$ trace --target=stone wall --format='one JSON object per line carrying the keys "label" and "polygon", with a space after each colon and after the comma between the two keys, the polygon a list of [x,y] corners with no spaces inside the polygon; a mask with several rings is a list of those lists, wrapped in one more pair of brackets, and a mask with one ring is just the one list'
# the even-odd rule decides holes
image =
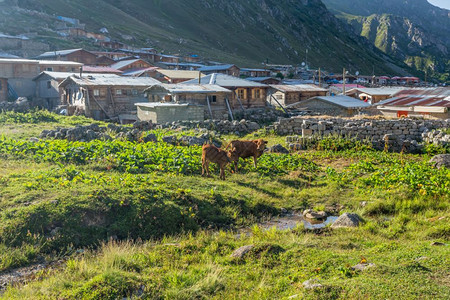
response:
{"label": "stone wall", "polygon": [[434,120],[396,119],[392,120],[380,119],[360,119],[338,118],[331,118],[296,117],[292,118],[281,119],[267,128],[272,129],[279,135],[301,135],[305,137],[313,135],[335,135],[355,137],[362,139],[383,139],[386,134],[394,135],[399,139],[407,139],[422,140],[422,133],[435,129],[446,128],[450,128],[450,120]]}

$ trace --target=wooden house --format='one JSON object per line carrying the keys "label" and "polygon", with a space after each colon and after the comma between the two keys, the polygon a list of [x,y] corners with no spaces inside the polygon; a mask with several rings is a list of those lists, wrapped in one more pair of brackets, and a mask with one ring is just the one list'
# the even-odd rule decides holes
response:
{"label": "wooden house", "polygon": [[241,76],[254,77],[270,77],[271,72],[270,70],[262,69],[240,68],[240,74]]}
{"label": "wooden house", "polygon": [[281,83],[281,80],[277,78],[269,77],[251,77],[247,78],[244,78],[247,80],[264,84],[269,85],[277,85]]}
{"label": "wooden house", "polygon": [[41,60],[50,60],[69,61],[78,62],[87,65],[96,65],[97,60],[97,56],[90,52],[83,49],[68,49],[70,50],[52,51],[46,52],[38,56],[36,59]]}
{"label": "wooden house", "polygon": [[110,67],[124,72],[126,71],[143,69],[155,67],[153,65],[142,59],[136,58],[135,59],[123,60],[117,62],[111,65]]}
{"label": "wooden house", "polygon": [[103,56],[98,56],[96,62],[96,66],[109,66],[117,62],[113,59],[107,56],[105,56],[101,55]]}
{"label": "wooden house", "polygon": [[380,88],[356,88],[346,91],[346,95],[372,104],[374,104],[386,99],[391,98],[395,94],[401,91],[402,88],[382,87]]}
{"label": "wooden house", "polygon": [[154,54],[154,62],[160,62],[171,63],[175,63],[175,64],[180,62],[180,57],[172,55],[158,54]]}
{"label": "wooden house", "polygon": [[47,109],[52,109],[56,107],[61,104],[61,94],[60,90],[59,85],[63,80],[73,75],[76,75],[76,73],[62,72],[56,72],[44,71],[34,78],[33,80],[36,84],[35,98],[42,99]]}
{"label": "wooden house", "polygon": [[[247,80],[223,74],[211,74],[201,77],[200,84],[211,84],[218,85],[232,91],[231,99],[230,103],[232,110],[242,109],[261,108],[266,106],[266,98],[268,94],[269,85],[267,85]],[[189,81],[183,82],[183,84],[199,84],[199,79],[194,79]]]}
{"label": "wooden house", "polygon": [[80,68],[84,65],[82,63],[70,61],[61,61],[43,60],[39,60],[39,72],[49,71],[50,72],[75,72],[73,73],[79,72]]}
{"label": "wooden house", "polygon": [[299,85],[271,85],[271,87],[267,100],[270,103],[277,106],[281,105],[284,106],[306,100],[313,97],[320,96],[326,96],[329,91],[318,86],[310,84],[301,84]]}
{"label": "wooden house", "polygon": [[205,117],[215,119],[221,119],[231,112],[230,100],[232,92],[229,90],[217,85],[207,84],[192,84],[188,85],[184,84],[159,84],[148,88],[146,92],[150,103],[152,102],[187,103],[203,107]]}
{"label": "wooden house", "polygon": [[236,77],[240,77],[240,68],[235,65],[231,64],[225,64],[227,65],[223,65],[205,66],[204,67],[197,69],[201,72],[208,75],[213,73],[224,74]]}
{"label": "wooden house", "polygon": [[160,82],[152,78],[144,77],[126,77],[108,74],[95,74],[93,75],[84,75],[81,77],[77,75],[70,76],[61,82],[60,87],[63,92],[63,103],[68,106],[68,114],[83,114],[94,119],[99,120],[120,118],[121,115],[128,114],[132,114],[136,112],[135,103],[140,102],[147,102],[143,90]]}

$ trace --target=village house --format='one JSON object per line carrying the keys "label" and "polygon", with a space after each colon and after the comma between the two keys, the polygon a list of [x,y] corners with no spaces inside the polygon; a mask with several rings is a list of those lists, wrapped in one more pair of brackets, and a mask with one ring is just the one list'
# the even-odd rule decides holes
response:
{"label": "village house", "polygon": [[271,71],[270,70],[262,69],[240,68],[240,76],[253,77],[269,77],[271,73]]}
{"label": "village house", "polygon": [[180,62],[180,57],[172,55],[158,54],[154,54],[154,62],[161,62],[170,63],[174,63],[176,64]]}
{"label": "village house", "polygon": [[123,58],[131,56],[127,53],[123,52],[116,52],[98,51],[89,51],[94,54],[98,57],[103,57],[101,56],[107,57],[113,60],[114,61],[116,61]]}
{"label": "village house", "polygon": [[100,120],[121,118],[121,115],[127,115],[136,113],[135,103],[146,101],[144,90],[149,87],[159,83],[160,82],[152,78],[144,77],[126,77],[109,74],[97,74],[91,75],[87,74],[82,76],[74,75],[67,78],[61,82],[60,87],[63,91],[63,104],[66,105],[69,115],[78,114],[83,114],[96,120]]}
{"label": "village house", "polygon": [[5,98],[17,99],[17,97],[32,97],[35,92],[35,84],[32,79],[39,73],[39,62],[35,60],[19,59],[0,59],[0,78],[2,82],[2,95],[6,91],[9,96]]}
{"label": "village house", "polygon": [[44,107],[48,109],[53,109],[61,104],[61,94],[60,90],[59,85],[63,80],[77,73],[63,72],[57,72],[43,71],[32,80],[36,83],[35,97],[39,100],[43,100],[45,104]]}
{"label": "village house", "polygon": [[156,64],[159,65],[165,69],[174,70],[198,70],[203,67],[205,66],[201,64],[191,63],[172,63],[160,62]]}
{"label": "village house", "polygon": [[124,72],[129,71],[140,70],[149,68],[153,68],[154,66],[143,59],[135,58],[136,59],[122,60],[117,62],[111,65],[110,67]]}
{"label": "village house", "polygon": [[183,57],[183,60],[186,62],[197,63],[201,61],[201,58],[197,55],[191,54],[193,55],[187,55]]}
{"label": "village house", "polygon": [[198,79],[204,76],[206,76],[205,75],[198,71],[173,70],[158,69],[157,71],[156,69],[156,77],[153,77],[164,83],[175,84],[184,82],[190,80],[194,79]]}
{"label": "village house", "polygon": [[249,78],[244,78],[247,80],[264,84],[269,85],[276,85],[281,83],[281,80],[277,78],[269,77],[247,77]]}
{"label": "village house", "polygon": [[[160,102],[186,104],[186,103],[202,107],[202,113],[201,119],[202,121],[205,117],[215,119],[229,118],[228,116],[231,112],[230,100],[232,92],[229,90],[217,85],[205,84],[192,84],[188,85],[184,84],[159,84],[151,87],[146,90],[149,102]],[[161,105],[157,107],[161,110]],[[176,117],[180,119],[181,117]]]}
{"label": "village house", "polygon": [[122,76],[137,77],[150,77],[155,78],[157,75],[157,70],[160,68],[156,67],[148,67],[150,68],[145,68],[133,69],[125,71],[122,74]]}
{"label": "village house", "polygon": [[302,84],[300,85],[272,85],[267,98],[267,101],[273,105],[279,106],[280,105],[285,106],[302,101],[318,96],[327,96],[328,90],[315,85],[309,84]]}
{"label": "village house", "polygon": [[403,90],[394,95],[393,97],[380,102],[377,105],[377,109],[384,115],[390,117],[395,117],[399,118],[406,117],[436,118],[441,119],[450,119],[450,88],[442,87],[441,88],[421,89],[415,89]]}
{"label": "village house", "polygon": [[82,73],[87,73],[106,74],[112,74],[121,75],[123,72],[119,70],[104,66],[83,66],[82,69]]}
{"label": "village house", "polygon": [[9,97],[8,96],[8,82],[6,78],[0,78],[0,103],[3,102],[7,101]]}
{"label": "village house", "polygon": [[401,90],[400,88],[382,87],[380,88],[354,88],[346,91],[346,95],[366,102],[370,104],[374,104],[386,99],[390,98]]}
{"label": "village house", "polygon": [[58,61],[44,60],[40,60],[38,61],[39,65],[39,72],[47,71],[52,72],[79,72],[81,67],[83,67],[83,64],[81,63],[70,61]]}
{"label": "village house", "polygon": [[235,65],[231,64],[225,64],[227,65],[223,65],[205,66],[204,67],[197,69],[201,72],[208,75],[213,73],[224,74],[236,77],[240,77],[240,68]]}
{"label": "village house", "polygon": [[362,110],[369,108],[371,105],[367,103],[348,96],[341,95],[339,96],[317,96],[304,101],[301,101],[290,105],[289,107],[315,112],[325,115],[335,116],[350,117],[360,114]]}
{"label": "village house", "polygon": [[47,60],[68,61],[77,62],[81,63],[85,65],[96,65],[97,60],[97,56],[90,52],[83,49],[68,49],[70,50],[52,51],[46,52],[35,58],[41,60]]}
{"label": "village house", "polygon": [[113,59],[107,56],[98,56],[96,62],[96,66],[109,66],[117,62]]}
{"label": "village house", "polygon": [[[230,103],[232,110],[239,109],[245,109],[266,107],[266,99],[269,86],[267,85],[247,80],[223,74],[212,74],[201,77],[200,84],[211,84],[218,85],[232,91],[231,99]],[[194,79],[183,83],[184,84],[199,84],[199,79]]]}

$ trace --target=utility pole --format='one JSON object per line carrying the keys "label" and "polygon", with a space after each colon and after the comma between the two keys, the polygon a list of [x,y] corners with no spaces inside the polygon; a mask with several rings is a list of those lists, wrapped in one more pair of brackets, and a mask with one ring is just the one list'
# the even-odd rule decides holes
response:
{"label": "utility pole", "polygon": [[346,91],[345,86],[346,80],[345,75],[346,71],[344,67],[343,72],[343,94],[344,96]]}
{"label": "utility pole", "polygon": [[321,87],[321,69],[319,66],[319,87]]}

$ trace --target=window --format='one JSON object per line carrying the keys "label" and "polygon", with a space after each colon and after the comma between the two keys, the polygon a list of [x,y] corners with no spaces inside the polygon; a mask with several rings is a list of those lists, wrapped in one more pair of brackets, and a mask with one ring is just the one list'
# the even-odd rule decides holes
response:
{"label": "window", "polygon": [[217,103],[217,96],[215,95],[214,94],[211,98],[211,102],[215,103],[216,101]]}
{"label": "window", "polygon": [[0,79],[0,92],[2,89],[2,81]]}
{"label": "window", "polygon": [[135,89],[132,90],[132,95],[136,96],[137,94],[138,96],[138,91]]}
{"label": "window", "polygon": [[46,67],[46,71],[52,72],[53,70],[53,68],[52,67],[48,67],[47,69]]}
{"label": "window", "polygon": [[122,95],[122,90],[121,89],[117,89],[116,91],[116,95]]}
{"label": "window", "polygon": [[52,87],[51,81],[47,81],[47,89],[51,89]]}
{"label": "window", "polygon": [[260,89],[256,89],[255,92],[255,98],[258,99],[261,97],[261,90]]}
{"label": "window", "polygon": [[246,95],[245,90],[246,89],[238,89],[238,96],[241,100],[245,99],[245,93]]}
{"label": "window", "polygon": [[98,89],[94,89],[93,91],[93,95],[96,96],[100,96],[100,91]]}

